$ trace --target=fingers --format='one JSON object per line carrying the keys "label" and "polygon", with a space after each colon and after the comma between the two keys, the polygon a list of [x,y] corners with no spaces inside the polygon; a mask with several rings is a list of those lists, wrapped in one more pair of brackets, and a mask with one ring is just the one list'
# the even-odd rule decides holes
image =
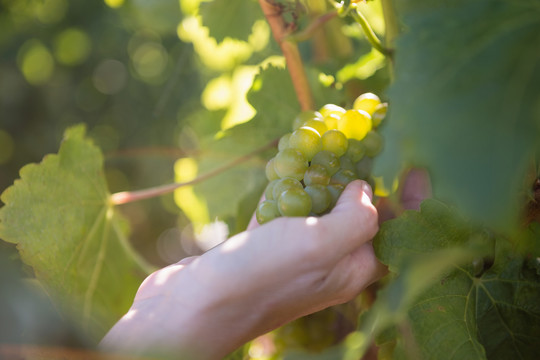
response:
{"label": "fingers", "polygon": [[172,265],[184,265],[184,266],[189,264],[195,260],[195,259],[199,257],[200,256],[192,256],[184,258],[183,259]]}
{"label": "fingers", "polygon": [[373,195],[370,186],[364,181],[356,180],[347,185],[338,202],[330,214],[321,217],[319,222],[322,242],[326,239],[328,248],[325,250],[336,252],[338,256],[343,256],[351,252],[365,243],[372,239],[378,230],[377,211],[371,202]]}

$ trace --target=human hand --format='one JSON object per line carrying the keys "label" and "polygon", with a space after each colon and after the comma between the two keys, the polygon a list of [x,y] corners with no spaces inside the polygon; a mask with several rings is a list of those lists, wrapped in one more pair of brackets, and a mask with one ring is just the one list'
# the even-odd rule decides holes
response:
{"label": "human hand", "polygon": [[118,349],[139,354],[157,354],[193,359],[218,359],[251,339],[297,318],[352,299],[370,284],[380,278],[387,270],[376,260],[370,240],[378,230],[376,209],[371,203],[372,196],[370,187],[363,181],[354,181],[348,185],[332,212],[319,218],[278,218],[264,225],[239,234],[199,257],[192,257],[153,273],[142,284],[129,311],[106,336],[102,342],[104,349]]}

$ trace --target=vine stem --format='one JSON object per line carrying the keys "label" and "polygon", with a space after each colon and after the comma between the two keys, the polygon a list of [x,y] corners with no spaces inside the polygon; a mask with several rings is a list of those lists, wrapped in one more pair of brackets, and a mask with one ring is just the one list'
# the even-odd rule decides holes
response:
{"label": "vine stem", "polygon": [[273,36],[279,45],[286,60],[288,70],[299,102],[302,110],[309,110],[314,109],[314,103],[313,98],[298,48],[296,43],[286,39],[290,34],[289,27],[282,17],[282,8],[268,0],[258,0],[267,21],[269,23]]}
{"label": "vine stem", "polygon": [[306,29],[302,31],[295,34],[288,35],[285,39],[286,40],[294,42],[299,42],[307,40],[312,37],[316,30],[318,30],[325,23],[335,18],[338,14],[337,10],[333,10],[318,17],[306,27]]}
{"label": "vine stem", "polygon": [[393,52],[391,49],[384,47],[373,30],[369,24],[367,20],[356,7],[349,12],[355,21],[360,24],[365,34],[367,39],[373,47],[377,50],[382,54],[389,58],[392,58]]}
{"label": "vine stem", "polygon": [[279,139],[274,139],[268,143],[243,156],[240,157],[224,165],[199,176],[192,180],[184,182],[174,183],[159,186],[141,190],[120,192],[111,195],[110,202],[114,205],[119,205],[155,197],[163,195],[172,192],[180,187],[194,185],[201,182],[218,175],[242,163],[247,161],[257,154],[274,147],[277,145]]}

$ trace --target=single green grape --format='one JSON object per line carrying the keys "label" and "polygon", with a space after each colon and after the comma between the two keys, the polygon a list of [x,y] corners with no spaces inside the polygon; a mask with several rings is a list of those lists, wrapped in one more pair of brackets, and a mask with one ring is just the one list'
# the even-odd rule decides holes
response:
{"label": "single green grape", "polygon": [[285,191],[291,188],[297,188],[302,189],[303,187],[299,180],[292,178],[288,177],[284,177],[286,178],[279,179],[274,185],[272,189],[272,199],[277,200],[278,200],[279,196]]}
{"label": "single green grape", "polygon": [[321,184],[310,185],[306,186],[304,190],[308,193],[311,198],[312,206],[311,211],[316,214],[321,214],[328,209],[332,201],[332,197],[326,186]]}
{"label": "single green grape", "polygon": [[359,179],[367,180],[371,177],[371,173],[373,165],[373,159],[369,157],[366,156],[358,162],[356,164],[356,175],[357,175]]}
{"label": "single green grape", "polygon": [[286,133],[279,139],[278,146],[278,150],[281,151],[290,147],[289,144],[289,139],[291,135],[291,133]]}
{"label": "single green grape", "polygon": [[265,190],[264,195],[266,200],[274,200],[273,191],[274,188],[278,181],[280,181],[280,179],[276,179],[269,182]]}
{"label": "single green grape", "polygon": [[280,216],[276,200],[265,200],[258,205],[256,209],[256,219],[259,224],[263,224],[268,222]]}
{"label": "single green grape", "polygon": [[375,109],[381,102],[380,98],[376,95],[372,93],[364,93],[356,98],[353,104],[353,109],[366,111],[370,116],[375,110]]}
{"label": "single green grape", "polygon": [[344,114],[343,114],[338,122],[338,129],[345,134],[347,138],[350,138],[358,140],[362,140],[365,136],[372,128],[371,117],[368,113],[362,110],[349,110]]}
{"label": "single green grape", "polygon": [[372,115],[372,121],[373,127],[378,127],[384,119],[386,116],[388,108],[388,103],[380,103],[375,109],[375,110]]}
{"label": "single green grape", "polygon": [[340,164],[339,159],[335,153],[326,150],[322,150],[315,155],[311,161],[311,165],[317,165],[315,164],[321,165],[326,168],[330,176],[334,175],[340,168]]}
{"label": "single green grape", "polygon": [[356,166],[354,162],[346,155],[344,155],[339,158],[340,162],[340,168],[343,169],[349,170],[355,172],[356,172]]}
{"label": "single green grape", "polygon": [[330,151],[334,153],[339,157],[343,155],[347,152],[348,146],[348,140],[345,135],[341,131],[333,129],[335,130],[329,130],[322,135],[321,139],[322,145],[322,149],[325,150]]}
{"label": "single green grape", "polygon": [[330,181],[330,176],[327,170],[323,165],[317,164],[312,163],[305,173],[303,181],[305,185],[313,185],[317,184],[328,185]]}
{"label": "single green grape", "polygon": [[327,131],[328,131],[328,127],[327,126],[323,120],[318,118],[316,119],[311,119],[306,121],[302,126],[302,127],[306,127],[315,129],[321,136]]}
{"label": "single green grape", "polygon": [[331,183],[335,183],[340,184],[345,186],[351,182],[359,178],[357,176],[353,171],[345,169],[341,169],[335,174],[331,177]]}
{"label": "single green grape", "polygon": [[323,117],[321,113],[317,111],[309,110],[300,113],[293,121],[292,127],[292,131],[293,131],[301,127],[306,121],[314,119],[322,119]]}
{"label": "single green grape", "polygon": [[302,189],[294,188],[290,188],[281,194],[278,199],[278,209],[281,215],[293,217],[294,216],[307,216],[311,212],[312,204],[311,198],[307,192]]}
{"label": "single green grape", "polygon": [[275,157],[269,160],[266,165],[265,172],[267,179],[270,181],[274,180],[279,179],[279,175],[276,173],[275,168]]}
{"label": "single green grape", "polygon": [[300,180],[302,179],[304,174],[308,167],[308,162],[303,154],[299,151],[290,147],[279,152],[275,157],[274,164],[274,168],[277,175],[282,178],[285,177],[291,177]]}
{"label": "single green grape", "polygon": [[331,202],[329,208],[333,208],[336,204],[339,198],[345,187],[344,185],[335,183],[337,184],[330,184],[327,186],[327,190],[328,190],[331,196]]}
{"label": "single green grape", "polygon": [[318,153],[322,148],[322,143],[320,134],[314,129],[309,127],[301,127],[292,133],[289,139],[289,145],[290,147],[299,151],[305,156],[306,160],[310,161],[316,153]]}
{"label": "single green grape", "polygon": [[325,104],[324,106],[320,108],[319,113],[321,114],[323,118],[329,115],[330,114],[335,114],[340,117],[342,115],[347,111],[344,108],[334,104]]}
{"label": "single green grape", "polygon": [[348,139],[348,147],[346,155],[347,156],[355,163],[361,160],[364,156],[366,152],[365,146],[364,145],[361,141],[354,139]]}
{"label": "single green grape", "polygon": [[366,151],[366,155],[370,157],[373,157],[377,155],[382,151],[383,145],[383,138],[378,132],[374,131],[370,131],[362,141],[365,147]]}

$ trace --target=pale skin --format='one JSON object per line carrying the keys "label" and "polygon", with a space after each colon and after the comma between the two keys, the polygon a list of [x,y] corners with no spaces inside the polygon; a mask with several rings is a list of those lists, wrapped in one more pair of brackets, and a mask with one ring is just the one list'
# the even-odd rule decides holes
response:
{"label": "pale skin", "polygon": [[246,342],[297,318],[352,299],[367,287],[385,274],[386,270],[376,259],[371,242],[378,229],[377,209],[372,204],[372,192],[367,183],[357,180],[348,185],[331,213],[318,218],[278,218],[262,226],[250,228],[200,256],[188,258],[153,273],[140,286],[130,310],[110,331],[101,342],[101,348],[107,351],[117,351],[137,355],[156,355],[168,358],[220,359]]}

